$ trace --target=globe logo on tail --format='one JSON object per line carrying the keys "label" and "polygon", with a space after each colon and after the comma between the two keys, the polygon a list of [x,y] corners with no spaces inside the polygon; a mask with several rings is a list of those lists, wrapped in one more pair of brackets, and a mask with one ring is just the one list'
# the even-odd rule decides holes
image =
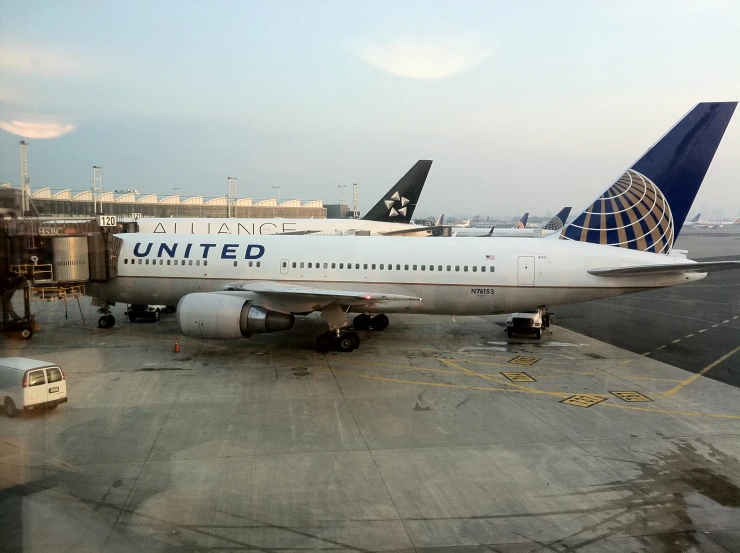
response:
{"label": "globe logo on tail", "polygon": [[561,231],[560,239],[586,242],[660,253],[668,253],[674,245],[674,227],[672,214],[666,198],[658,187],[647,177],[636,171],[629,169],[588,208],[574,221]]}

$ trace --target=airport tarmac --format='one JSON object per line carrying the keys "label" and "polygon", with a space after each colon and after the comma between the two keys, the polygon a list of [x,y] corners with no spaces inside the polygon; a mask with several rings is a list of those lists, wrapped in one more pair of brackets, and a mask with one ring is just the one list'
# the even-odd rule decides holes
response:
{"label": "airport tarmac", "polygon": [[[710,274],[703,280],[687,285],[573,305],[553,308],[558,324],[597,339],[696,373],[714,363],[705,376],[740,387],[740,271],[727,271]],[[740,228],[734,229],[689,229],[682,231],[675,247],[689,251],[689,259],[704,261],[740,260]]]}
{"label": "airport tarmac", "polygon": [[[554,326],[540,341],[525,337],[507,339],[498,317],[468,318],[393,316],[386,332],[363,332],[362,348],[349,354],[314,352],[314,337],[324,330],[320,317],[301,319],[293,332],[258,336],[247,342],[209,342],[180,338],[181,354],[172,352],[177,331],[172,315],[156,323],[128,323],[113,332],[86,331],[76,303],[55,303],[34,304],[42,329],[29,341],[4,340],[1,353],[57,361],[67,373],[70,402],[53,411],[32,412],[15,419],[0,417],[0,543],[4,552],[71,551],[414,551],[423,553],[573,551],[740,552],[740,389]],[[92,326],[97,316],[84,299],[81,308]],[[122,325],[122,306],[113,309]]]}

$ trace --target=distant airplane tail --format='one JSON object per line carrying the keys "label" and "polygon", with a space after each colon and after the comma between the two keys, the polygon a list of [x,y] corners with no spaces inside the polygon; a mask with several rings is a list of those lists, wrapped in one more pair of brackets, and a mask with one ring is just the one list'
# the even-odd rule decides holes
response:
{"label": "distant airplane tail", "polygon": [[694,223],[695,223],[699,221],[700,219],[701,213],[697,213],[697,215],[689,222]]}
{"label": "distant airplane tail", "polygon": [[434,226],[439,226],[443,225],[444,219],[444,214],[441,214],[434,224]]}
{"label": "distant airplane tail", "polygon": [[562,229],[566,222],[571,210],[571,207],[565,207],[542,228],[545,230],[558,230]]}
{"label": "distant airplane tail", "polygon": [[735,225],[740,225],[740,218],[737,218],[736,220],[732,222],[733,227]]}
{"label": "distant airplane tail", "polygon": [[529,213],[527,211],[520,219],[512,228],[519,229],[521,229],[526,228],[527,220],[528,222],[528,217]]}
{"label": "distant airplane tail", "polygon": [[385,222],[410,223],[416,206],[432,164],[432,160],[419,160],[386,194],[362,219]]}
{"label": "distant airplane tail", "polygon": [[736,107],[738,102],[700,103],[686,115],[593,203],[561,231],[559,238],[667,254],[672,248]]}

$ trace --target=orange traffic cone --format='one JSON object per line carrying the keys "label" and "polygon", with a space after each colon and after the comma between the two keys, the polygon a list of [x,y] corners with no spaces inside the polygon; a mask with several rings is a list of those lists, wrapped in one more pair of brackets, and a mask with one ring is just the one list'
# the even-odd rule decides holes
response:
{"label": "orange traffic cone", "polygon": [[180,348],[179,343],[177,337],[176,339],[174,349],[174,353],[180,353]]}

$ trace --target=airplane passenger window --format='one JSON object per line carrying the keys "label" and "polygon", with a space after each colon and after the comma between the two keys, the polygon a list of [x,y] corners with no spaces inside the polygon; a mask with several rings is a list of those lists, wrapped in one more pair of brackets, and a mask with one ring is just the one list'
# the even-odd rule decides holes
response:
{"label": "airplane passenger window", "polygon": [[481,266],[481,272],[486,272],[486,268],[485,266]]}
{"label": "airplane passenger window", "polygon": [[415,271],[417,270],[417,265],[413,265],[412,269]]}
{"label": "airplane passenger window", "polygon": [[124,264],[128,264],[128,259],[124,259]]}
{"label": "airplane passenger window", "polygon": [[459,272],[460,268],[460,266],[455,266],[455,271],[458,272]]}
{"label": "airplane passenger window", "polygon": [[372,264],[372,270],[375,270],[376,268],[376,264]]}
{"label": "airplane passenger window", "polygon": [[352,269],[352,264],[350,263],[347,264],[347,269],[351,269],[350,270]]}
{"label": "airplane passenger window", "polygon": [[409,265],[406,264],[404,267],[404,270],[409,270]]}
{"label": "airplane passenger window", "polygon": [[426,267],[425,265],[421,265],[421,271],[425,271],[426,270],[425,267]]}
{"label": "airplane passenger window", "polygon": [[355,264],[355,269],[359,269],[358,270],[360,269],[360,264]]}
{"label": "airplane passenger window", "polygon": [[343,269],[343,263],[340,263],[339,265],[339,269]]}
{"label": "airplane passenger window", "polygon": [[430,265],[429,268],[430,271],[434,271],[434,265]]}
{"label": "airplane passenger window", "polygon": [[249,261],[249,267],[253,267],[253,261]]}
{"label": "airplane passenger window", "polygon": [[297,267],[297,263],[296,262],[292,262],[292,268],[296,268]]}
{"label": "airplane passenger window", "polygon": [[203,265],[206,266],[207,266],[208,261],[206,260],[204,260]]}
{"label": "airplane passenger window", "polygon": [[235,268],[238,264],[238,262],[236,261],[235,262],[234,260],[233,265]]}
{"label": "airplane passenger window", "polygon": [[396,265],[396,270],[401,270],[401,265],[399,264]]}
{"label": "airplane passenger window", "polygon": [[495,272],[495,267],[493,266],[491,266],[489,270],[491,271],[489,272]]}
{"label": "airplane passenger window", "polygon": [[171,265],[171,261],[169,258],[167,261],[167,265]]}
{"label": "airplane passenger window", "polygon": [[324,269],[327,269],[328,267],[328,263],[324,263]]}
{"label": "airplane passenger window", "polygon": [[193,262],[193,260],[189,260],[188,265],[191,266],[192,266]]}
{"label": "airplane passenger window", "polygon": [[[443,266],[442,265],[438,265],[438,271],[442,271],[443,270]],[[449,271],[449,266],[448,269]]]}
{"label": "airplane passenger window", "polygon": [[393,265],[392,264],[388,264],[388,270],[392,270],[393,269]]}
{"label": "airplane passenger window", "polygon": [[174,261],[174,265],[178,265],[178,261],[176,258]]}
{"label": "airplane passenger window", "polygon": [[363,268],[366,269],[368,269],[368,264],[364,264]]}
{"label": "airplane passenger window", "polygon": [[256,262],[256,267],[260,267],[261,266],[261,262],[259,261]]}
{"label": "airplane passenger window", "polygon": [[449,264],[447,267],[447,271],[451,271],[451,267]]}
{"label": "airplane passenger window", "polygon": [[331,266],[332,269],[335,269],[336,267],[336,263],[332,263]]}
{"label": "airplane passenger window", "polygon": [[384,264],[380,264],[379,268],[381,269],[379,270],[383,270],[384,268]]}
{"label": "airplane passenger window", "polygon": [[477,272],[477,266],[472,266],[472,270],[473,272]]}
{"label": "airplane passenger window", "polygon": [[464,266],[463,268],[464,272],[468,272],[468,266]]}
{"label": "airplane passenger window", "polygon": [[304,262],[301,262],[299,266],[301,267],[299,268],[304,268]]}
{"label": "airplane passenger window", "polygon": [[159,264],[162,265],[163,265],[164,261],[165,260],[161,259],[160,260]]}
{"label": "airplane passenger window", "polygon": [[312,264],[310,261],[307,265],[307,268],[312,268]]}
{"label": "airplane passenger window", "polygon": [[149,262],[149,259],[146,259],[145,261],[145,265],[146,263],[148,266]]}

